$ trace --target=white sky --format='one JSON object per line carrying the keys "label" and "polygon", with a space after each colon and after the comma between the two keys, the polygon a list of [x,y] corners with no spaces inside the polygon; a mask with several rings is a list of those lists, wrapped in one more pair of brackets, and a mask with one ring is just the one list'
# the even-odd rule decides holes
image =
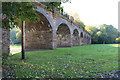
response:
{"label": "white sky", "polygon": [[79,17],[80,15],[80,20],[84,22],[85,25],[97,26],[103,24],[108,24],[108,25],[110,24],[114,26],[114,27],[118,29],[118,3],[120,0],[71,0],[71,3],[66,3],[62,4],[64,7],[64,11],[68,13],[69,15],[72,11],[72,13],[78,13]]}

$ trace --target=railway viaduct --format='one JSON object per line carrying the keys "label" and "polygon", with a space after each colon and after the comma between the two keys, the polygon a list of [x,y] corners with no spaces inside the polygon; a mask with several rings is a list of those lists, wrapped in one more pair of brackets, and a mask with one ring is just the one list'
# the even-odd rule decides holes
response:
{"label": "railway viaduct", "polygon": [[67,47],[78,46],[82,45],[91,44],[91,37],[89,33],[80,25],[77,25],[73,20],[73,23],[71,18],[66,16],[66,17],[60,14],[59,12],[55,11],[54,14],[51,12],[46,10],[45,6],[41,5],[43,4],[36,3],[34,4],[38,6],[37,7],[36,11],[40,16],[40,21],[36,23],[30,22],[29,20],[24,22],[24,31],[25,29],[24,34],[25,34],[24,37],[24,43],[25,49],[56,49],[58,47]]}

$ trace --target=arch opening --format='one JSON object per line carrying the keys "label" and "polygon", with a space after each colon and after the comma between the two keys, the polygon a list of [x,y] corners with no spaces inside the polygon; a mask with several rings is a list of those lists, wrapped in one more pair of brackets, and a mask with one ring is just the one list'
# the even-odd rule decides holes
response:
{"label": "arch opening", "polygon": [[79,33],[77,29],[75,29],[73,33],[73,46],[79,46],[80,44],[80,40]]}
{"label": "arch opening", "polygon": [[57,47],[71,47],[71,35],[69,27],[64,23],[62,23],[62,25],[61,23],[57,29],[56,33],[57,41]]}
{"label": "arch opening", "polygon": [[52,49],[53,47],[52,43],[53,45],[53,30],[51,25],[45,16],[41,13],[36,11],[36,13],[38,13],[40,17],[39,16],[40,20],[40,21],[36,23],[32,22],[28,20],[26,23],[25,40],[26,40],[25,43],[25,49]]}
{"label": "arch opening", "polygon": [[80,40],[81,46],[84,42],[83,37],[83,32],[81,32],[80,35]]}

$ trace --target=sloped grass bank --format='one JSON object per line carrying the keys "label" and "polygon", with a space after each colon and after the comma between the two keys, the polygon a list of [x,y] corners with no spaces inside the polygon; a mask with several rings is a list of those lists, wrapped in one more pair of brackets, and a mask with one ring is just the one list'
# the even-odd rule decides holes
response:
{"label": "sloped grass bank", "polygon": [[[64,48],[58,48],[55,50],[46,50],[40,51],[26,52],[26,59],[24,60],[20,60],[21,58],[21,53],[15,54],[12,56],[8,58],[8,59],[4,64],[4,65],[12,67],[14,71],[15,76],[13,77],[24,78],[52,78],[50,77],[65,78],[72,77],[72,78],[76,77],[85,78],[95,77],[93,76],[109,72],[114,70],[118,70],[118,44],[94,44],[92,45],[86,45],[74,47]],[[8,73],[9,75],[9,72]]]}

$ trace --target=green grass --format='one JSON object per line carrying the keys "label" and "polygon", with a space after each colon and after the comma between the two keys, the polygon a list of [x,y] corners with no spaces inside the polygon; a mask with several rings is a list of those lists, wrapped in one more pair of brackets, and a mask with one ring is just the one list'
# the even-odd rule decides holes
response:
{"label": "green grass", "polygon": [[10,46],[10,53],[11,55],[21,52],[21,45],[13,45],[15,46],[11,45]]}
{"label": "green grass", "polygon": [[12,46],[11,44],[10,48],[21,48],[21,45],[16,45]]}
{"label": "green grass", "polygon": [[20,60],[21,58],[21,53],[15,54],[7,60],[7,65],[8,65],[14,68],[15,72],[15,75],[20,78],[31,78],[29,77],[36,78],[40,78],[57,77],[61,77],[66,78],[70,77],[74,78],[75,77],[86,78],[93,77],[96,75],[97,75],[109,72],[109,71],[118,70],[118,48],[117,44],[95,44],[93,45],[87,45],[74,47],[64,48],[58,48],[55,50],[33,51],[35,52],[26,52],[26,59],[24,60]]}

